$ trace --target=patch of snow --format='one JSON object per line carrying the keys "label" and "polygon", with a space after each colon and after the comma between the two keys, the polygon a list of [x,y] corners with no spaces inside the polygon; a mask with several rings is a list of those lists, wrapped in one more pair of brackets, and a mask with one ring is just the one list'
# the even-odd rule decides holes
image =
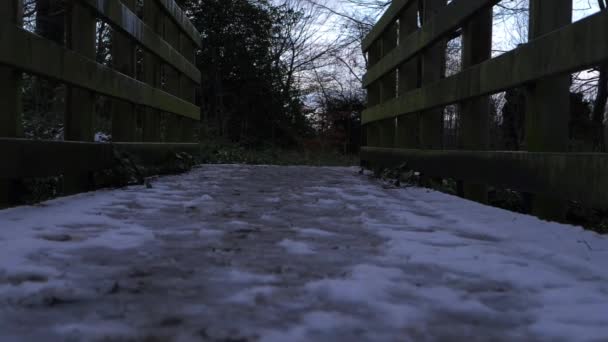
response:
{"label": "patch of snow", "polygon": [[320,334],[326,333],[333,334],[338,334],[343,330],[349,330],[357,327],[361,322],[353,317],[344,314],[339,312],[323,311],[314,311],[304,315],[299,323],[284,331],[268,331],[260,337],[260,341],[265,342],[283,342],[287,341],[294,342],[298,342],[313,341]]}
{"label": "patch of snow", "polygon": [[275,282],[279,279],[276,276],[272,275],[255,274],[250,272],[235,269],[231,269],[226,275],[229,280],[238,283],[246,283],[250,284],[259,283],[270,283]]}
{"label": "patch of snow", "polygon": [[218,238],[224,235],[224,232],[219,230],[202,228],[202,229],[199,230],[199,236],[205,238]]}
{"label": "patch of snow", "polygon": [[391,286],[403,279],[404,274],[400,269],[394,268],[388,268],[371,265],[364,264],[353,267],[349,277],[334,279],[326,279],[313,281],[306,284],[305,287],[311,294],[328,300],[341,301],[353,303],[373,303],[386,297]]}
{"label": "patch of snow", "polygon": [[83,322],[61,325],[56,327],[55,330],[67,339],[75,339],[79,340],[85,338],[88,340],[104,340],[120,338],[133,338],[137,335],[135,330],[125,323],[114,321],[93,321],[91,322]]}
{"label": "patch of snow", "polygon": [[[142,329],[161,330],[171,336],[208,336],[209,340],[246,339],[268,341],[523,340],[546,341],[602,341],[608,334],[608,268],[608,238],[573,226],[551,223],[421,188],[389,189],[350,168],[285,167],[238,165],[204,165],[187,174],[154,178],[149,189],[143,186],[78,195],[31,206],[0,211],[0,340],[137,340]],[[94,316],[81,317],[81,312],[95,312]],[[281,198],[270,203],[267,198]]]}
{"label": "patch of snow", "polygon": [[281,202],[281,199],[278,197],[269,197],[265,199],[266,202],[273,203],[277,203]]}
{"label": "patch of snow", "polygon": [[282,247],[289,253],[298,255],[313,254],[314,250],[306,243],[298,241],[296,241],[288,239],[285,239],[278,243],[278,246]]}
{"label": "patch of snow", "polygon": [[234,303],[244,304],[248,304],[252,305],[264,300],[274,293],[276,290],[276,288],[271,286],[256,286],[241,291],[236,294],[228,299],[229,302]]}
{"label": "patch of snow", "polygon": [[297,233],[299,234],[312,236],[327,237],[337,235],[333,233],[328,231],[314,228],[296,228]]}
{"label": "patch of snow", "polygon": [[206,203],[215,200],[209,195],[205,194],[193,200],[188,201],[184,202],[183,206],[187,208],[197,207],[206,204]]}
{"label": "patch of snow", "polygon": [[109,142],[113,139],[112,138],[111,134],[108,134],[104,132],[96,132],[94,137],[94,141],[97,142]]}
{"label": "patch of snow", "polygon": [[240,227],[250,226],[250,223],[245,221],[239,220],[231,220],[226,223],[229,225]]}

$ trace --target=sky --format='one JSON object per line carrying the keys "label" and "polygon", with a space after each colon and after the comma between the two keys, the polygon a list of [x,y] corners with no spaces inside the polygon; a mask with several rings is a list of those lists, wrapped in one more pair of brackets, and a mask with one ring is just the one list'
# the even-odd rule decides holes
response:
{"label": "sky", "polygon": [[[520,26],[517,21],[517,17],[506,21],[496,21],[494,24],[494,49],[498,51],[507,51],[516,47],[517,43],[523,43],[525,40],[525,32],[517,32],[516,27]],[[368,8],[361,6],[354,5],[352,1],[346,0],[315,0],[331,8],[337,12],[344,13],[348,15],[364,15],[367,13],[374,14]],[[573,0],[573,20],[576,21],[588,16],[599,11],[599,8],[596,0]],[[340,27],[334,20],[328,23],[324,23],[322,33],[327,34],[330,39],[341,34]],[[507,5],[514,1],[504,0],[503,3]],[[368,0],[371,2],[377,0]]]}
{"label": "sky", "polygon": [[[527,31],[520,31],[518,29],[523,18],[521,15],[519,18],[514,17],[506,21],[495,21],[494,26],[493,48],[497,52],[508,51],[516,47],[518,43],[524,43],[527,39]],[[600,11],[596,0],[573,0],[573,21],[577,21]]]}
{"label": "sky", "polygon": [[[523,13],[518,16],[513,16],[503,20],[495,19],[493,30],[493,43],[494,57],[516,48],[518,44],[527,42],[527,13]],[[380,13],[375,12],[366,7],[353,5],[353,0],[313,0],[333,9],[336,12],[344,14],[348,16],[362,17],[368,14],[380,18]],[[589,16],[599,11],[599,7],[596,0],[573,0],[573,21],[577,21]],[[319,34],[324,36],[329,41],[334,40],[342,34],[341,20],[339,15],[335,15],[333,21],[324,22],[319,28]],[[508,0],[503,0],[502,3],[506,6],[514,4],[520,1]],[[586,78],[591,77],[594,73],[583,72],[581,77]],[[529,1],[524,1],[524,6],[528,7]],[[368,0],[371,2],[376,0]]]}

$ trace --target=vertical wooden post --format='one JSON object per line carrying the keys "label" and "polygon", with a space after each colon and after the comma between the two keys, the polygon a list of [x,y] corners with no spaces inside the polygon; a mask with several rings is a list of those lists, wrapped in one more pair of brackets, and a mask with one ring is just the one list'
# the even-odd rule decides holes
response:
{"label": "vertical wooden post", "polygon": [[[567,152],[569,137],[568,128],[570,113],[570,75],[553,77],[535,82],[527,86],[526,93],[526,118],[525,143],[528,151],[539,152]],[[573,0],[530,0],[530,16],[529,39],[533,40],[556,29],[572,23]],[[565,216],[567,202],[544,196],[537,195],[532,200],[532,213],[542,218],[562,220]]]}
{"label": "vertical wooden post", "polygon": [[[166,135],[166,140],[170,142],[180,142],[182,139],[182,118],[174,114],[168,113],[166,122],[167,126]],[[180,50],[180,35],[179,28],[167,14],[164,14],[164,38],[172,47],[178,51]],[[169,65],[164,65],[165,72],[166,90],[174,96],[181,97],[180,86],[180,76],[178,71]]]}
{"label": "vertical wooden post", "polygon": [[[94,141],[93,124],[95,105],[95,94],[90,91],[70,86],[68,86],[66,96],[66,106],[64,122],[64,140],[79,141]],[[94,13],[88,8],[78,2],[71,2],[68,10],[67,21],[67,36],[66,43],[67,47],[90,59],[94,60],[96,52],[96,19]],[[89,174],[72,174],[66,173],[64,176],[64,193],[69,194],[81,192],[87,190],[89,186]]]}
{"label": "vertical wooden post", "polygon": [[[161,112],[152,108],[145,108],[143,117],[142,138],[143,142],[159,142],[161,137],[160,134],[160,124]],[[144,67],[143,81],[156,88],[160,89],[162,84],[161,79],[161,64],[159,58],[153,54],[146,51],[144,54]],[[161,14],[161,10],[156,0],[148,0],[144,2],[144,22],[156,33],[161,36],[163,32],[163,24]]]}
{"label": "vertical wooden post", "polygon": [[[182,32],[180,35],[180,52],[194,65],[196,65],[196,61],[195,48],[194,44],[187,35]],[[180,87],[182,94],[181,93],[183,99],[191,103],[195,103],[195,86],[193,81],[187,76],[182,74],[180,77]],[[192,142],[194,138],[194,134],[196,126],[199,122],[191,119],[183,119],[182,122],[183,127],[182,130],[183,135],[182,140],[185,142]]]}
{"label": "vertical wooden post", "polygon": [[53,41],[61,45],[64,45],[65,31],[64,2],[56,0],[35,0],[36,10],[36,33],[41,36]]}
{"label": "vertical wooden post", "polygon": [[[367,145],[375,147],[381,146],[380,130],[377,122],[372,122],[364,126],[366,137]],[[370,107],[377,105],[381,103],[381,92],[380,81],[374,81],[367,88],[367,106]],[[381,54],[381,40],[378,40],[372,43],[368,51],[368,69],[375,65],[380,60]]]}
{"label": "vertical wooden post", "polygon": [[[419,116],[416,112],[398,117],[397,119],[395,137],[395,147],[402,148],[418,148],[418,124]],[[418,69],[419,61],[417,57],[399,66],[398,73],[398,97],[418,87],[419,82],[418,75]],[[413,1],[408,6],[401,14],[399,21],[399,45],[404,45],[407,37],[418,29],[418,8]]]}
{"label": "vertical wooden post", "polygon": [[[131,142],[136,140],[136,116],[135,105],[126,101],[118,100],[114,100],[112,108],[112,140],[116,142]],[[112,59],[114,67],[116,70],[128,76],[135,78],[136,72],[136,54],[135,56],[136,47],[133,41],[127,36],[114,30],[112,34]],[[125,6],[134,11],[136,7],[136,0],[121,0]]]}
{"label": "vertical wooden post", "polygon": [[608,149],[608,124],[605,124],[604,127],[604,144]]}
{"label": "vertical wooden post", "polygon": [[[439,108],[425,111],[421,113],[420,124],[420,144],[422,149],[442,149],[443,117],[443,109]],[[443,77],[445,61],[446,45],[446,41],[442,40],[422,53],[422,65],[421,82],[423,86],[433,83],[439,80]],[[423,0],[423,26],[440,11],[447,5],[447,0]]]}
{"label": "vertical wooden post", "polygon": [[[23,133],[21,116],[22,114],[21,89],[21,83],[22,73],[18,70],[12,68],[0,66],[0,137],[21,137]],[[22,23],[22,15],[23,7],[22,0],[5,0],[0,2],[0,22],[20,26]],[[13,204],[14,200],[14,196],[11,189],[13,188],[14,182],[6,179],[0,179],[0,208]],[[6,163],[11,161],[2,161]]]}
{"label": "vertical wooden post", "polygon": [[[489,145],[489,130],[490,100],[488,96],[461,102],[461,110],[462,130],[460,135],[461,143],[461,147],[466,150],[487,150]],[[463,27],[462,44],[462,65],[463,69],[473,66],[491,58],[492,34],[492,7],[481,11],[468,23]],[[464,197],[478,202],[487,203],[488,199],[487,185],[481,184],[475,184],[464,182],[463,187]]]}
{"label": "vertical wooden post", "polygon": [[[21,71],[8,67],[0,66],[0,137],[20,137],[22,134],[22,126],[21,117],[22,113],[21,92],[21,81],[22,75]],[[19,26],[22,24],[22,0],[5,0],[0,2],[0,22],[13,24]]]}
{"label": "vertical wooden post", "polygon": [[[66,112],[65,119],[65,140],[82,141],[93,141],[94,136],[93,131],[94,106],[95,102],[95,94],[90,91],[69,86],[67,89]],[[72,2],[69,11],[67,33],[67,47],[90,59],[94,60],[96,52],[96,19],[93,12],[88,8],[78,2]]]}
{"label": "vertical wooden post", "polygon": [[[383,103],[388,101],[396,97],[397,85],[397,70],[392,70],[380,79],[380,102]],[[380,146],[383,147],[390,148],[394,147],[395,131],[396,119],[393,118],[384,120],[377,123],[380,133]],[[398,25],[394,23],[382,34],[381,43],[382,48],[380,57],[382,58],[390,53],[397,45]]]}

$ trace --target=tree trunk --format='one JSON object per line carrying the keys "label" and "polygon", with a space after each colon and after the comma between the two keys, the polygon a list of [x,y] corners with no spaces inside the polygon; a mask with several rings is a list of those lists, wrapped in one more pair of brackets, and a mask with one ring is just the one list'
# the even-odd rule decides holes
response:
{"label": "tree trunk", "polygon": [[594,128],[594,151],[599,152],[605,152],[606,148],[604,136],[604,117],[607,101],[608,103],[608,64],[605,64],[600,67],[600,75],[598,83],[598,89],[595,101],[594,102],[594,107],[592,117]]}

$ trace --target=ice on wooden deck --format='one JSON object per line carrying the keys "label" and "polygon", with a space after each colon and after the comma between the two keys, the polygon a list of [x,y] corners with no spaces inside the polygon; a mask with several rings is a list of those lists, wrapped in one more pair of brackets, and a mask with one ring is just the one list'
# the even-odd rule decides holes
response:
{"label": "ice on wooden deck", "polygon": [[209,341],[235,340],[268,341],[379,341],[490,340],[605,341],[608,335],[608,238],[575,227],[546,222],[420,188],[389,189],[350,168],[283,167],[218,165],[200,167],[185,175],[157,178],[150,189],[142,186],[79,195],[33,206],[0,211],[0,341],[128,340]]}

